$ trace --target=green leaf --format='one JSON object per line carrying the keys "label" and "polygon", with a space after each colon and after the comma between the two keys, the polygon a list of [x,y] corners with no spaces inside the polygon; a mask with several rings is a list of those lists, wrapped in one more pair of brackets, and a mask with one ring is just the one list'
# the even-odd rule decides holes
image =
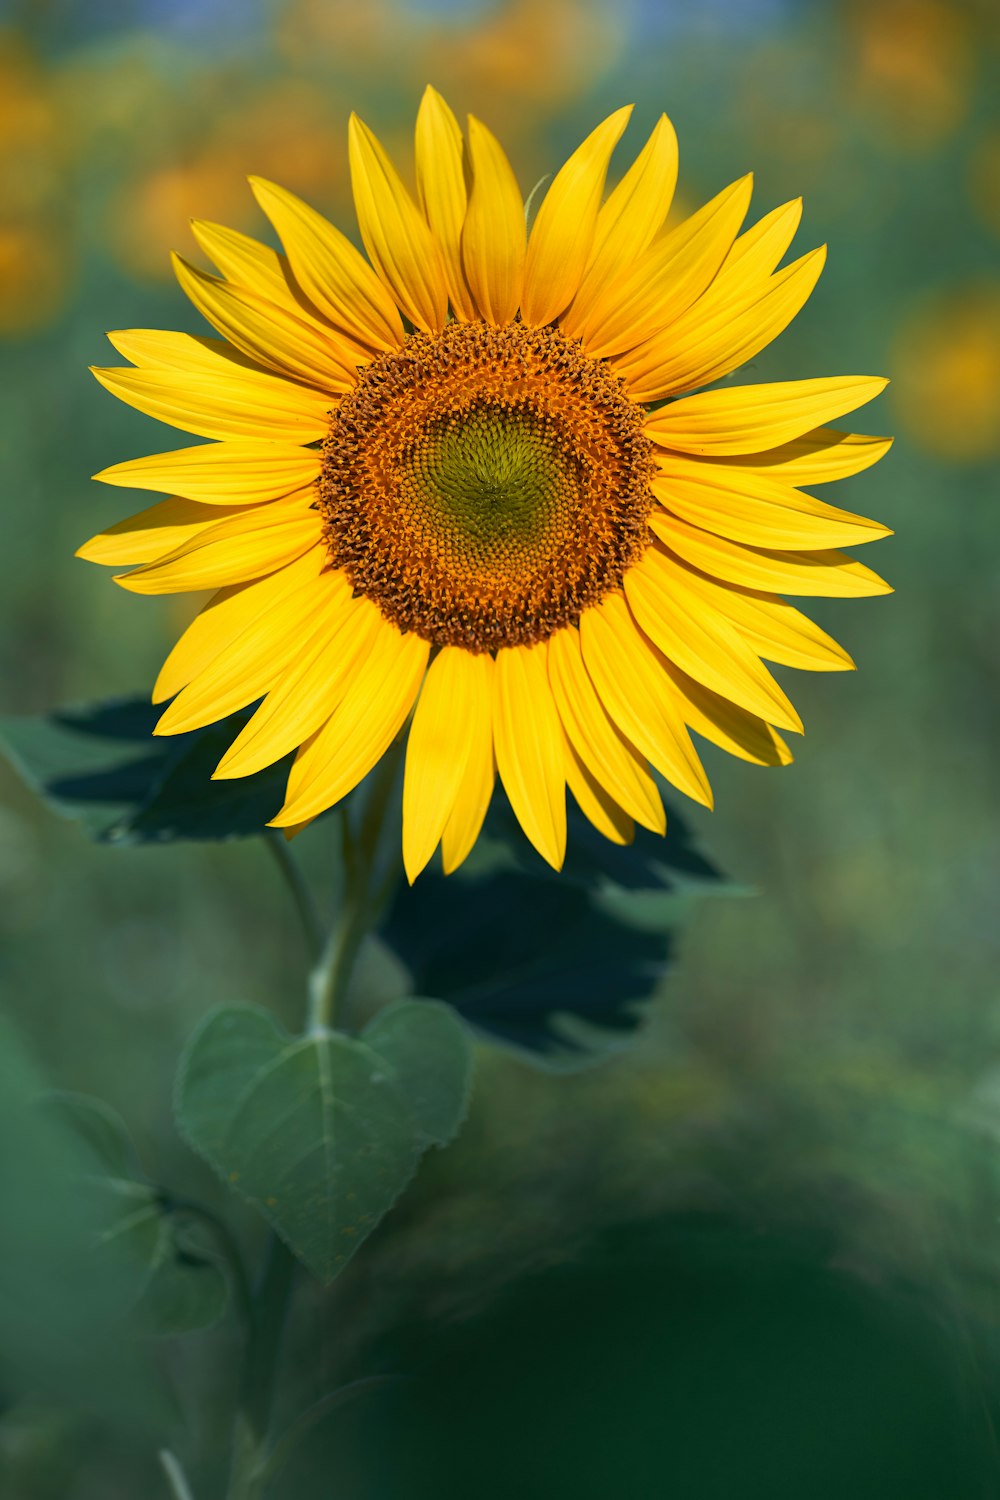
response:
{"label": "green leaf", "polygon": [[[72,1410],[86,1410],[147,1442],[177,1417],[168,1389],[127,1311],[136,1283],[136,1269],[127,1245],[118,1239],[97,1250],[97,1243],[108,1222],[104,1196],[92,1186],[98,1155],[69,1123],[66,1110],[42,1108],[43,1084],[8,1020],[0,1014],[0,1281],[0,1388],[6,1393],[29,1391]],[[107,1121],[102,1110],[96,1134],[103,1137]]]}
{"label": "green leaf", "polygon": [[127,1128],[120,1116],[103,1101],[82,1094],[54,1092],[42,1097],[48,1114],[69,1126],[81,1145],[86,1165],[82,1177],[94,1207],[97,1223],[92,1243],[97,1253],[115,1253],[123,1310],[135,1329],[160,1335],[175,1334],[207,1326],[223,1315],[227,1301],[227,1284],[209,1245],[197,1239],[192,1224],[171,1210],[166,1196],[144,1177]]}
{"label": "green leaf", "polygon": [[165,842],[180,839],[210,841],[259,834],[282,805],[290,757],[256,775],[236,780],[212,781],[212,772],[246,721],[247,710],[205,728],[178,736],[154,737],[153,731],[162,710],[137,697],[60,710],[41,718],[0,717],[0,745],[26,781],[59,814],[80,821],[95,839],[111,843]]}
{"label": "green leaf", "polygon": [[177,1118],[183,1134],[224,1180],[252,1203],[319,1279],[330,1283],[406,1187],[427,1144],[449,1140],[461,1122],[468,1094],[472,1053],[462,1025],[443,1005],[408,1000],[374,1021],[360,1039],[326,1031],[295,1038],[286,1033],[269,1013],[246,1007],[222,1008],[211,1013],[194,1034],[182,1060],[177,1089]]}
{"label": "green leaf", "polygon": [[679,932],[697,901],[709,893],[733,891],[693,843],[681,817],[670,809],[665,839],[638,828],[632,845],[616,847],[597,833],[574,808],[569,808],[567,856],[563,870],[555,873],[535,854],[498,791],[477,847],[459,870],[446,878],[433,869],[424,872],[412,887],[400,884],[379,935],[395,960],[396,983],[403,992],[438,996],[491,1038],[514,1046],[545,1066],[567,1070],[628,1044],[642,1020],[645,1006],[669,975]]}
{"label": "green leaf", "polygon": [[428,1145],[445,1146],[458,1132],[467,1112],[472,1081],[467,1038],[451,1007],[436,1001],[411,1002],[402,1000],[383,1009],[363,1031],[365,1042],[391,1064],[406,1095],[415,1124]]}

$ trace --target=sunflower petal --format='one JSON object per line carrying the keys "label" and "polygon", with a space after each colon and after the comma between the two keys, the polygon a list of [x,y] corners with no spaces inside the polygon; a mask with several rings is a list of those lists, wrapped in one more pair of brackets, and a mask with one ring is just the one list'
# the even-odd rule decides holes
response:
{"label": "sunflower petal", "polygon": [[321,453],[293,444],[234,439],[230,441],[203,444],[158,455],[151,455],[109,467],[92,476],[96,480],[118,486],[169,493],[210,505],[258,504],[307,487],[318,478],[321,466]]}
{"label": "sunflower petal", "polygon": [[343,698],[350,680],[371,649],[381,625],[380,611],[367,600],[352,598],[352,589],[344,575],[333,571],[328,576],[328,590],[314,631],[303,633],[299,651],[220,762],[213,776],[217,779],[244,777],[262,770],[305,742],[332,714]]}
{"label": "sunflower petal", "polygon": [[571,336],[583,326],[587,313],[623,265],[631,266],[646,250],[667,216],[675,189],[678,169],[678,146],[675,130],[666,115],[661,115],[643,150],[601,208],[597,218],[593,244],[586,272],[567,316],[562,319],[562,327]]}
{"label": "sunflower petal", "polygon": [[180,369],[93,369],[93,374],[106,389],[131,406],[167,424],[206,437],[219,439],[250,437],[305,444],[323,438],[329,425],[330,397],[311,389],[261,373],[232,374]]}
{"label": "sunflower petal", "polygon": [[453,809],[444,827],[441,842],[443,872],[448,875],[460,866],[471,851],[478,837],[491,801],[496,779],[496,762],[493,744],[492,694],[481,725],[479,737],[473,742]]}
{"label": "sunflower petal", "polygon": [[[213,655],[166,708],[154,732],[159,735],[182,733],[217,721],[257,700],[270,690],[299,654],[303,637],[325,604],[331,580],[329,572],[317,573],[314,558],[300,560],[302,570],[284,569],[272,593],[268,591],[265,611],[246,620],[248,603],[264,604],[264,594],[245,590],[245,596],[232,596],[217,607],[230,604],[230,619],[222,621],[226,632],[218,631],[213,618],[199,634],[202,647],[210,631],[216,630]],[[244,628],[227,641],[223,638],[241,621]],[[202,615],[190,629],[194,634]]]}
{"label": "sunflower petal", "polygon": [[75,556],[95,563],[109,565],[128,565],[148,563],[169,553],[217,523],[227,515],[245,515],[248,508],[236,505],[208,507],[189,500],[172,497],[114,525],[104,532],[96,535],[77,549]]}
{"label": "sunflower petal", "polygon": [[568,740],[564,736],[564,772],[567,784],[582,813],[600,833],[610,841],[620,845],[630,844],[634,838],[635,826],[633,820],[613,800],[604,788],[592,776]]}
{"label": "sunflower petal", "polygon": [[211,525],[158,560],[114,579],[120,586],[134,593],[155,594],[213,589],[261,576],[289,563],[309,549],[321,536],[322,518],[310,507],[308,495],[290,497],[264,508],[254,507]]}
{"label": "sunflower petal", "polygon": [[518,184],[504,152],[492,133],[474,117],[469,117],[469,151],[472,170],[472,183],[461,243],[462,260],[469,288],[484,320],[501,325],[513,320],[520,304],[523,283],[526,237],[524,207]]}
{"label": "sunflower petal", "polygon": [[730,283],[736,289],[750,278],[765,277],[772,273],[789,247],[801,221],[803,201],[800,197],[776,208],[764,216],[736,239],[720,269],[718,281],[718,290],[724,293]]}
{"label": "sunflower petal", "polygon": [[323,391],[344,391],[356,384],[357,357],[338,343],[334,334],[296,316],[248,288],[237,287],[199,271],[175,254],[171,259],[181,287],[210,324],[233,345],[264,366],[289,379],[312,385]]}
{"label": "sunflower petal", "polygon": [[403,861],[411,885],[431,857],[454,810],[467,775],[470,760],[484,743],[491,746],[493,659],[487,654],[473,655],[457,647],[444,647],[434,659],[424,678],[408,737],[403,794]]}
{"label": "sunflower petal", "polygon": [[233,376],[244,379],[256,373],[265,374],[258,362],[249,358],[226,341],[205,336],[196,336],[169,330],[131,329],[111,331],[105,336],[122,356],[141,369],[196,370],[217,376]]}
{"label": "sunflower petal", "polygon": [[710,457],[713,465],[756,473],[763,472],[783,478],[796,485],[824,483],[852,476],[870,467],[884,456],[892,446],[893,438],[853,433],[826,427],[819,427],[777,447],[756,454]]}
{"label": "sunflower petal", "polygon": [[683,573],[677,569],[670,588],[664,587],[664,569],[649,566],[644,558],[626,573],[624,583],[628,605],[639,626],[660,651],[688,675],[749,712],[782,727],[801,732],[801,721],[782,689],[732,625],[723,616],[702,610],[698,596],[686,587]]}
{"label": "sunflower petal", "polygon": [[675,451],[712,457],[758,453],[778,447],[875,398],[888,382],[878,377],[834,377],[725,388],[687,396],[654,412],[644,423],[644,432],[652,442]]}
{"label": "sunflower petal", "polygon": [[403,725],[417,695],[426,668],[430,648],[428,642],[411,633],[403,636],[392,624],[382,621],[371,649],[330,719],[301,747],[290,772],[285,804],[270,826],[290,826],[321,813],[351,791],[379,761]]}
{"label": "sunflower petal", "polygon": [[891,593],[892,588],[869,568],[840,551],[780,552],[748,547],[702,531],[672,516],[653,514],[649,523],[656,536],[685,561],[713,577],[726,580],[742,587],[765,592],[807,596],[860,597]]}
{"label": "sunflower petal", "polygon": [[673,684],[681,714],[691,729],[727,752],[750,763],[769,766],[790,764],[793,758],[787,744],[767,722],[732,703],[729,699],[712,691],[679,669],[674,663],[664,660],[664,668]]}
{"label": "sunflower petal", "polygon": [[214,594],[183,633],[164,662],[153,690],[152,701],[156,705],[173,697],[211,664],[251,625],[268,618],[273,607],[287,595],[295,593],[318,577],[328,561],[326,545],[320,544],[291,564],[253,582],[228,586]]}
{"label": "sunflower petal", "polygon": [[494,678],[494,738],[498,770],[513,810],[529,840],[548,863],[560,870],[565,856],[566,832],[565,784],[562,731],[547,678],[545,649],[537,647],[503,648],[497,653]]}
{"label": "sunflower petal", "polygon": [[679,567],[683,571],[686,583],[704,602],[704,608],[717,612],[733,623],[754,651],[765,660],[806,670],[850,670],[855,666],[852,658],[835,640],[795,607],[774,595],[725,585],[697,571],[655,546],[648,551],[644,560],[650,568],[661,570],[664,586],[669,589]]}
{"label": "sunflower petal", "polygon": [[587,352],[596,358],[622,354],[663,330],[686,311],[712,282],[730,249],[749,206],[754,181],[750,173],[727,187],[690,217],[656,242],[620,275],[609,276],[606,286],[597,290],[591,309],[578,328],[576,318],[569,319],[568,328],[583,337]]}
{"label": "sunflower petal", "polygon": [[654,477],[650,487],[657,499],[676,515],[698,527],[739,542],[776,549],[806,549],[858,545],[890,534],[889,529],[871,520],[831,506],[778,479],[762,474],[750,474],[734,470],[713,472],[702,461],[677,461]]}
{"label": "sunflower petal", "polygon": [[799,259],[770,279],[762,293],[756,285],[743,304],[734,302],[703,309],[700,301],[672,326],[667,337],[657,338],[616,365],[616,370],[629,382],[634,400],[653,400],[706,385],[728,374],[754,357],[787,327],[811,295],[825,263],[825,245]]}
{"label": "sunflower petal", "polygon": [[666,830],[666,818],[660,794],[644,760],[621,734],[605,710],[584,664],[578,630],[568,628],[556,633],[548,642],[548,665],[550,686],[567,739],[594,779],[641,825],[661,834]]}
{"label": "sunflower petal", "polygon": [[418,197],[426,219],[441,251],[451,302],[457,317],[463,321],[472,321],[477,314],[467,282],[462,261],[461,240],[468,199],[466,176],[465,147],[460,127],[452,111],[439,93],[428,85],[422,98],[416,122],[415,151]]}
{"label": "sunflower petal", "polygon": [[397,308],[369,264],[342,233],[324,217],[291,192],[258,176],[249,179],[254,195],[284,244],[295,279],[318,309],[351,338],[378,351],[400,347],[405,335]]}
{"label": "sunflower petal", "polygon": [[196,242],[226,280],[251,290],[290,311],[315,316],[315,312],[295,286],[287,258],[263,243],[233,229],[209,221],[192,220],[190,227]]}
{"label": "sunflower petal", "polygon": [[528,243],[524,275],[523,316],[526,322],[540,326],[549,323],[567,307],[578,290],[592,249],[610,157],[631,116],[631,106],[616,111],[592,132],[558,172],[540,204]]}
{"label": "sunflower petal", "polygon": [[659,654],[637,626],[623,598],[614,594],[598,607],[585,611],[581,619],[580,632],[584,663],[609,716],[636,747],[667,780],[697,801],[711,807],[713,795],[703,768],[674,702],[669,682],[659,663]]}
{"label": "sunflower petal", "polygon": [[442,255],[429,228],[380,143],[358,117],[352,113],[349,131],[349,153],[355,204],[362,237],[371,262],[392,293],[402,312],[418,328],[432,332],[440,330],[447,320],[448,292]]}

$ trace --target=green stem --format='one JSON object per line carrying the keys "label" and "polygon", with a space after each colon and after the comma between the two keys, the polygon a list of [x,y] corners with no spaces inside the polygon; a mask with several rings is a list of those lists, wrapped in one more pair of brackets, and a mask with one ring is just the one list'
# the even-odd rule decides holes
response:
{"label": "green stem", "polygon": [[[343,1007],[360,947],[382,909],[397,872],[378,880],[376,867],[382,827],[395,784],[401,747],[397,745],[385,755],[375,774],[372,791],[357,839],[352,834],[345,808],[341,810],[345,881],[341,911],[328,936],[324,934],[311,891],[281,834],[266,839],[293,896],[314,961],[309,986],[307,1027],[309,1031],[328,1030]],[[260,1284],[247,1299],[248,1333],[235,1422],[228,1500],[258,1500],[268,1479],[269,1442],[279,1353],[297,1271],[297,1259],[278,1236],[272,1233]]]}
{"label": "green stem", "polygon": [[174,1454],[169,1449],[161,1449],[158,1454],[159,1460],[168,1481],[174,1500],[194,1500],[193,1494],[181,1464]]}
{"label": "green stem", "polygon": [[384,756],[376,772],[368,806],[357,839],[352,836],[345,809],[341,812],[347,880],[341,912],[310,978],[309,1030],[313,1032],[328,1030],[342,1014],[358,955],[365,939],[380,914],[397,875],[394,867],[382,882],[376,881],[376,866],[382,827],[395,784],[402,745],[398,742]]}
{"label": "green stem", "polygon": [[297,1263],[291,1251],[277,1235],[272,1234],[264,1269],[251,1303],[251,1319],[239,1393],[229,1494],[230,1500],[257,1500],[267,1477],[264,1469],[280,1346],[288,1311]]}
{"label": "green stem", "polygon": [[312,891],[308,884],[283,832],[279,830],[267,829],[263,837],[288,887],[300,919],[310,956],[314,962],[318,960],[324,948],[324,929]]}

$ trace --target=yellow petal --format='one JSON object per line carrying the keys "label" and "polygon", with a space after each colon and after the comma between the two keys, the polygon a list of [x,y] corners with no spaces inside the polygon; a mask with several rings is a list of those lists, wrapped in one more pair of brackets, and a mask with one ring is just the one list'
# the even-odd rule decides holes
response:
{"label": "yellow petal", "polygon": [[633,400],[653,400],[706,385],[731,372],[754,357],[792,321],[811,294],[825,263],[826,246],[807,254],[772,277],[763,286],[755,281],[747,291],[745,301],[704,306],[702,298],[667,330],[626,357],[613,362],[613,368],[628,381]]}
{"label": "yellow petal", "polygon": [[237,438],[227,442],[210,443],[136,459],[102,470],[92,478],[112,485],[171,493],[209,505],[258,504],[310,486],[318,478],[321,466],[321,453],[290,443],[270,443]]}
{"label": "yellow petal", "polygon": [[819,427],[779,446],[757,454],[715,458],[714,453],[711,461],[721,467],[733,467],[748,472],[766,472],[797,485],[829,482],[857,474],[880,460],[892,446],[893,438],[851,433],[826,427]]}
{"label": "yellow petal", "polygon": [[328,429],[331,398],[317,391],[264,374],[209,373],[201,369],[93,369],[93,374],[117,398],[165,423],[204,437],[221,439],[242,437],[304,443],[322,439]]}
{"label": "yellow petal", "polygon": [[358,357],[339,344],[330,330],[308,322],[249,289],[235,286],[203,273],[176,255],[171,258],[181,287],[201,313],[232,345],[279,375],[315,386],[322,391],[344,391],[356,384]]}
{"label": "yellow petal", "polygon": [[678,460],[660,471],[651,483],[652,492],[665,507],[693,525],[746,544],[777,549],[810,549],[864,544],[890,534],[888,528],[866,518],[835,508],[769,475],[711,468],[702,462]]}
{"label": "yellow petal", "polygon": [[668,564],[650,567],[645,557],[625,575],[624,585],[629,607],[639,626],[662,653],[690,676],[755,715],[780,726],[801,732],[802,722],[782,689],[736,630],[724,617],[706,608],[698,595],[687,587],[683,571],[676,567],[668,579],[665,575]]}
{"label": "yellow petal", "polygon": [[884,379],[871,377],[835,377],[735,387],[697,393],[671,403],[651,414],[644,424],[645,435],[654,443],[679,452],[711,456],[740,455],[776,448],[875,398],[888,384]]}
{"label": "yellow petal", "polygon": [[182,498],[171,498],[120,522],[92,538],[76,550],[76,556],[95,563],[110,565],[142,564],[164,556],[217,523],[227,515],[245,515],[248,508],[239,506],[209,507]]}
{"label": "yellow petal", "polygon": [[548,863],[559,870],[565,857],[566,823],[563,735],[547,678],[545,647],[517,647],[501,649],[497,654],[494,681],[494,740],[498,770],[513,810],[529,840]]}
{"label": "yellow petal", "polygon": [[337,802],[365,777],[389,747],[411,710],[427,665],[430,644],[413,634],[402,635],[394,626],[382,620],[375,642],[330,719],[301,747],[290,773],[285,804],[271,824],[282,828],[315,816]]}
{"label": "yellow petal", "polygon": [[676,135],[667,115],[661,115],[647,143],[632,166],[609,196],[598,214],[591,253],[585,274],[571,307],[561,321],[562,329],[573,337],[584,327],[587,314],[609,283],[620,276],[622,266],[631,267],[647,248],[666,218],[673,196],[678,171],[678,149]]}
{"label": "yellow petal", "polygon": [[664,668],[673,684],[682,716],[691,729],[730,754],[751,763],[762,765],[788,765],[793,758],[787,744],[768,723],[734,704],[681,671],[674,663],[664,660]]}
{"label": "yellow petal", "polygon": [[301,294],[297,298],[287,259],[265,244],[231,228],[204,220],[191,220],[192,234],[200,247],[227,280],[254,291],[288,310],[308,309],[308,304]]}
{"label": "yellow petal", "polygon": [[539,207],[528,243],[524,274],[523,317],[528,324],[545,325],[553,320],[567,307],[578,290],[591,253],[610,157],[631,115],[631,106],[616,111],[592,132],[558,172]]}
{"label": "yellow petal", "polygon": [[480,765],[484,743],[492,760],[491,744],[493,659],[487,654],[474,655],[458,647],[443,647],[426,673],[409,732],[403,791],[403,859],[407,877],[411,884],[428,862],[441,839],[466,780],[471,758]]}
{"label": "yellow petal", "polygon": [[852,658],[835,640],[796,608],[772,594],[745,590],[721,583],[697,572],[655,546],[646,555],[647,566],[662,569],[665,587],[669,588],[678,568],[683,568],[688,586],[704,600],[704,607],[720,613],[733,623],[754,651],[766,660],[806,670],[850,670],[855,666]]}
{"label": "yellow petal", "polygon": [[676,706],[668,677],[664,674],[657,651],[638,628],[622,596],[613,595],[598,607],[583,612],[580,631],[584,662],[608,714],[633,744],[667,780],[698,802],[712,806],[712,795],[708,780]]}
{"label": "yellow petal", "polygon": [[567,628],[556,633],[548,642],[548,665],[550,688],[567,738],[590,773],[637,822],[661,835],[667,825],[660,794],[644,760],[619,731],[605,710],[583,662],[578,630]]}
{"label": "yellow petal", "polygon": [[468,322],[476,317],[476,309],[467,284],[462,263],[461,239],[468,198],[465,174],[465,149],[460,127],[452,111],[439,93],[428,85],[423,95],[416,122],[415,152],[418,195],[424,214],[441,251],[451,302],[457,318]]}
{"label": "yellow petal", "polygon": [[807,552],[778,552],[748,547],[699,530],[672,516],[654,513],[650,518],[651,529],[668,547],[685,561],[713,577],[725,579],[744,588],[793,595],[839,597],[859,597],[890,593],[892,588],[870,569],[842,552],[831,550]]}
{"label": "yellow petal", "polygon": [[607,792],[592,776],[568,740],[564,736],[564,771],[567,784],[582,813],[601,834],[611,842],[621,845],[630,844],[634,838],[634,822],[614,801]]}
{"label": "yellow petal", "polygon": [[448,290],[442,257],[432,233],[378,140],[356,115],[352,114],[349,129],[349,152],[353,190],[359,226],[369,258],[406,317],[418,328],[432,332],[440,330],[447,320]]}
{"label": "yellow petal", "polygon": [[405,335],[397,308],[370,266],[345,236],[324,217],[292,193],[260,177],[249,178],[253,194],[283,241],[295,279],[318,309],[349,336],[374,349],[392,349],[401,346]]}
{"label": "yellow petal", "polygon": [[227,602],[233,605],[228,619],[222,621],[226,635],[239,622],[244,627],[221,646],[222,634],[211,619],[193,653],[197,654],[208,632],[215,628],[214,654],[180,692],[161,717],[154,733],[170,735],[198,728],[221,719],[257,700],[270,690],[299,653],[303,637],[323,609],[331,584],[331,572],[316,573],[314,558],[302,559],[299,568],[282,570],[279,584],[267,597],[245,590],[252,602],[267,608],[246,621],[247,597],[220,602],[220,611]]}
{"label": "yellow petal", "polygon": [[114,579],[127,590],[145,595],[212,589],[262,576],[294,560],[317,542],[321,535],[322,520],[310,506],[308,494],[274,502],[266,507],[253,507],[213,524],[160,559]]}
{"label": "yellow petal", "polygon": [[724,293],[729,283],[736,287],[752,278],[769,276],[773,272],[790,245],[801,220],[802,202],[800,197],[774,209],[737,238],[720,269],[717,292]]}
{"label": "yellow petal", "polygon": [[472,746],[461,785],[453,809],[443,830],[441,842],[442,864],[445,875],[450,874],[464,862],[478,838],[490,804],[496,779],[496,763],[493,744],[492,693],[488,717],[484,723],[481,736]]}
{"label": "yellow petal", "polygon": [[131,329],[108,332],[107,338],[121,355],[139,368],[146,369],[201,371],[211,375],[244,378],[257,373],[264,374],[259,364],[236,349],[227,341],[204,336],[194,336],[170,330]]}
{"label": "yellow petal", "polygon": [[381,627],[381,614],[369,600],[353,599],[351,586],[343,574],[331,571],[322,609],[313,627],[304,630],[298,652],[218,765],[213,777],[220,780],[251,775],[274,763],[306,741],[327,720],[340,703],[355,672],[370,651]]}
{"label": "yellow petal", "polygon": [[633,263],[626,262],[624,271],[609,277],[605,287],[597,289],[591,309],[578,328],[572,319],[569,326],[583,337],[587,352],[596,358],[612,356],[634,348],[653,334],[659,334],[690,307],[712,281],[730,249],[749,205],[754,182],[749,174],[728,187],[654,244]]}
{"label": "yellow petal", "polygon": [[326,545],[320,544],[292,563],[263,578],[247,584],[232,585],[216,592],[183,633],[166,659],[155,684],[152,703],[161,703],[172,697],[204,670],[253,623],[266,621],[275,605],[285,596],[294,594],[317,578],[329,561]]}
{"label": "yellow petal", "polygon": [[526,237],[524,206],[515,176],[500,145],[490,131],[474,117],[469,117],[469,147],[472,175],[469,203],[461,239],[462,260],[469,288],[483,320],[501,325],[513,320],[520,304],[523,283]]}

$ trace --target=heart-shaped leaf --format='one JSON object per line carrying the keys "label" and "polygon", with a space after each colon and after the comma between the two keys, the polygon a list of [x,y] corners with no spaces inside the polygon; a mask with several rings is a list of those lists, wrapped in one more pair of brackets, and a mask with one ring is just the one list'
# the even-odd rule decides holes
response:
{"label": "heart-shaped leaf", "polygon": [[95,839],[112,843],[166,842],[179,839],[216,840],[259,834],[282,804],[290,757],[248,779],[212,781],[213,770],[247,720],[246,710],[200,730],[172,737],[154,737],[153,730],[162,710],[137,697],[58,711],[46,717],[0,718],[0,742],[26,781],[61,815],[80,820]]}
{"label": "heart-shaped leaf", "polygon": [[177,1118],[183,1134],[221,1177],[255,1205],[318,1278],[330,1282],[393,1204],[413,1175],[420,1155],[430,1143],[444,1144],[461,1125],[468,1092],[472,1052],[460,1020],[438,1002],[402,1001],[374,1021],[359,1039],[324,1030],[293,1038],[266,1012],[244,1006],[212,1011],[193,1036],[182,1060],[177,1089]]}
{"label": "heart-shaped leaf", "polygon": [[79,1094],[55,1092],[43,1097],[49,1115],[70,1126],[90,1167],[85,1179],[99,1225],[93,1238],[98,1253],[114,1253],[122,1302],[132,1327],[162,1336],[208,1326],[224,1313],[227,1300],[227,1283],[208,1242],[203,1243],[189,1217],[171,1212],[167,1197],[143,1176],[129,1132],[119,1115],[102,1100]]}

